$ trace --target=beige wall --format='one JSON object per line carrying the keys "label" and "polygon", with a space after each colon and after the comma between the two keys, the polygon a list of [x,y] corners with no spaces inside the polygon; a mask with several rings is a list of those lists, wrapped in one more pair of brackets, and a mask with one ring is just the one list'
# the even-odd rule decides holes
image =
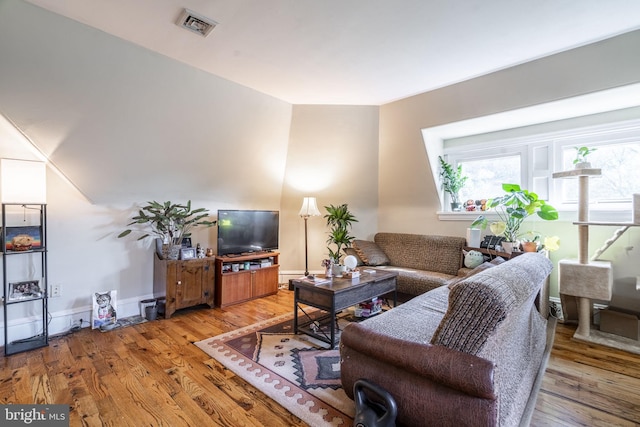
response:
{"label": "beige wall", "polygon": [[[312,106],[298,105],[293,108],[291,129],[282,194],[281,209],[282,271],[286,274],[299,274],[304,271],[304,222],[298,215],[303,196],[316,196],[321,214],[327,214],[323,206],[347,203],[351,212],[356,216],[359,222],[354,225],[353,235],[359,238],[370,238],[377,229],[378,184],[378,107],[364,106]],[[309,271],[320,271],[320,261],[328,256],[326,246],[327,231],[326,222],[321,216],[308,219]]]}
{"label": "beige wall", "polygon": [[[636,54],[640,41],[640,30],[598,43],[555,55],[437,90],[381,106],[380,111],[379,216],[379,230],[460,235],[464,237],[469,221],[440,221],[436,213],[440,209],[438,190],[427,156],[422,133],[423,129],[537,105],[640,82],[640,56]],[[617,279],[627,284],[627,277],[640,274],[632,259],[637,259],[640,246],[638,231],[634,229],[618,245],[605,254],[616,262]],[[577,236],[573,226],[565,222],[561,225],[543,225],[560,234],[563,243],[561,251],[553,255],[554,259],[575,256],[577,248],[574,243]],[[593,230],[591,242],[596,249],[609,234],[611,230]],[[620,253],[621,245],[636,247],[634,257],[627,253]]]}

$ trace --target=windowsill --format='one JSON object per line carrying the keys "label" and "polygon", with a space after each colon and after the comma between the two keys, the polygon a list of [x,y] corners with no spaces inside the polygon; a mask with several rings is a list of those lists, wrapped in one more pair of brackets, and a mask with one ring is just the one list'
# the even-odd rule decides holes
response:
{"label": "windowsill", "polygon": [[[633,219],[633,211],[629,203],[629,207],[625,209],[607,209],[594,205],[589,207],[589,221],[594,222],[627,223],[632,223]],[[438,211],[437,214],[440,221],[463,221],[471,223],[480,215],[484,215],[489,221],[498,221],[499,217],[495,212],[489,211],[466,211],[462,212]],[[572,223],[578,221],[578,214],[577,209],[573,208],[558,208],[559,216],[558,221]],[[536,215],[527,218],[527,221],[544,221]]]}

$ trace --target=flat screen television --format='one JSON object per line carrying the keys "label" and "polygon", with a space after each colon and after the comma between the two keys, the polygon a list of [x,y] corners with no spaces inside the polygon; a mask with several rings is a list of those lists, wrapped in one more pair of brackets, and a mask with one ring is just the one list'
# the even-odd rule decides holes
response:
{"label": "flat screen television", "polygon": [[255,210],[218,210],[218,218],[217,222],[218,230],[218,255],[240,254],[245,253],[267,251],[278,249],[279,221],[279,211]]}

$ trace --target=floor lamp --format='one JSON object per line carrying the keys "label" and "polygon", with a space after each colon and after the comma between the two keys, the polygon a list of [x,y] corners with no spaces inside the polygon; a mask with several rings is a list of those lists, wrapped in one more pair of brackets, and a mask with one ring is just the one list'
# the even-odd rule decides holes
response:
{"label": "floor lamp", "polygon": [[308,258],[307,221],[309,217],[314,216],[320,216],[321,214],[317,207],[316,201],[316,197],[304,197],[302,205],[299,214],[304,220],[305,240],[305,276],[309,275],[308,266]]}

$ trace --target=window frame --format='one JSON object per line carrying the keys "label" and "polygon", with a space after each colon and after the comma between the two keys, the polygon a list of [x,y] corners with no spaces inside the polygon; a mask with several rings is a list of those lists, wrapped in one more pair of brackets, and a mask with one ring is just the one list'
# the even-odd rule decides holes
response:
{"label": "window frame", "polygon": [[[569,218],[574,218],[577,211],[577,203],[562,200],[562,179],[553,179],[552,174],[563,170],[562,157],[562,150],[567,147],[584,146],[596,147],[601,146],[640,142],[640,118],[594,125],[570,128],[558,131],[533,133],[522,136],[500,138],[500,132],[494,135],[490,134],[477,135],[450,140],[443,140],[443,154],[446,160],[455,167],[462,162],[476,160],[484,160],[509,155],[519,154],[521,163],[521,186],[537,193],[546,200]],[[613,202],[594,203],[590,208],[593,220],[603,220],[615,222],[629,221],[628,212],[632,207],[633,194],[629,194],[628,200]],[[437,213],[441,219],[454,219],[467,220],[478,215],[478,212],[446,212],[442,211]],[[546,170],[536,170],[533,161],[535,159],[534,150],[543,150],[547,151]],[[546,182],[546,193],[539,190],[541,180]],[[488,150],[496,150],[496,155],[487,155]]]}

